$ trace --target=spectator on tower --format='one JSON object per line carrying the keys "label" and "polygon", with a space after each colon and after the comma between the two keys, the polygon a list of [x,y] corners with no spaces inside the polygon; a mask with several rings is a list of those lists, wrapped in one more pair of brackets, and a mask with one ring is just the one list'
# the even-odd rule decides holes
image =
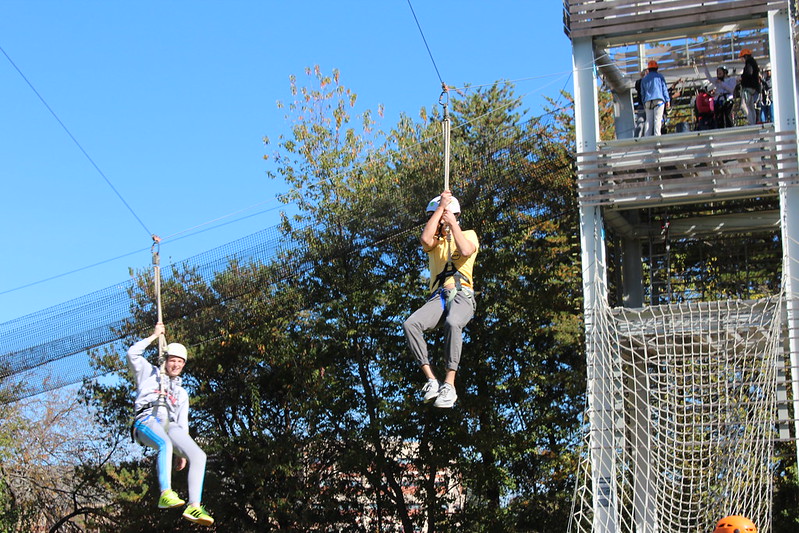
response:
{"label": "spectator on tower", "polygon": [[713,97],[711,93],[712,89],[710,85],[706,83],[699,88],[695,97],[694,106],[694,111],[697,117],[695,130],[699,131],[713,129],[715,128],[715,109]]}
{"label": "spectator on tower", "polygon": [[648,72],[648,69],[643,69],[638,80],[636,80],[634,86],[636,95],[634,100],[635,116],[635,128],[634,137],[643,137],[646,129],[646,115],[644,105],[642,98],[641,80],[645,77]]}
{"label": "spectator on tower", "polygon": [[759,66],[754,58],[750,49],[744,47],[738,56],[744,60],[744,66],[743,71],[740,77],[742,109],[746,112],[748,125],[753,125],[758,123],[758,109],[760,106],[762,86]]}
{"label": "spectator on tower", "polygon": [[661,135],[661,131],[664,113],[670,106],[670,99],[668,87],[664,78],[658,71],[658,63],[652,59],[648,64],[648,73],[641,81],[641,92],[646,116],[645,135],[650,136],[654,135],[657,136]]}
{"label": "spectator on tower", "polygon": [[720,65],[716,70],[716,77],[712,78],[705,62],[703,60],[703,66],[707,81],[711,83],[714,87],[715,100],[714,104],[715,128],[725,128],[733,126],[733,114],[734,92],[737,84],[736,81],[728,76],[729,72],[725,65]]}
{"label": "spectator on tower", "polygon": [[771,77],[771,64],[767,63],[762,73],[761,82],[761,122],[766,123],[773,122],[772,82]]}

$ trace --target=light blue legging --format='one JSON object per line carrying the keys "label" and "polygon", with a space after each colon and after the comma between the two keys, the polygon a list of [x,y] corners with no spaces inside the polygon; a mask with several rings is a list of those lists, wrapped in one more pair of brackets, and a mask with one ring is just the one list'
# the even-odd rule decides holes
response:
{"label": "light blue legging", "polygon": [[187,431],[173,424],[169,426],[168,432],[157,418],[148,415],[134,422],[134,430],[137,441],[144,445],[158,450],[157,461],[157,469],[160,488],[161,492],[171,488],[171,466],[173,454],[173,449],[179,455],[186,458],[189,464],[188,476],[189,496],[189,503],[201,504],[206,462],[206,455],[189,435]]}

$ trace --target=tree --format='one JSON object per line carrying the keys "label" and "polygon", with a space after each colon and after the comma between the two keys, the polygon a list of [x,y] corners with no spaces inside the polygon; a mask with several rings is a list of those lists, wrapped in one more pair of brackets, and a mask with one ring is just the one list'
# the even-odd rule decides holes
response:
{"label": "tree", "polygon": [[103,491],[83,480],[82,471],[88,468],[102,468],[109,460],[121,458],[122,449],[120,437],[106,435],[92,423],[92,413],[81,404],[73,387],[49,392],[27,400],[4,405],[3,437],[0,441],[2,492],[4,509],[0,521],[3,531],[27,531],[48,528],[52,531],[78,531],[108,529],[114,523],[102,509],[108,499]]}

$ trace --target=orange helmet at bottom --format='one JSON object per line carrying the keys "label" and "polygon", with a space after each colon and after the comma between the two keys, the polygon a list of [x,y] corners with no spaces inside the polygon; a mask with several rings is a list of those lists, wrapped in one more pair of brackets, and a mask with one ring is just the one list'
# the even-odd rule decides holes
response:
{"label": "orange helmet at bottom", "polygon": [[730,515],[719,520],[713,533],[757,533],[757,529],[752,521],[745,517],[737,515]]}

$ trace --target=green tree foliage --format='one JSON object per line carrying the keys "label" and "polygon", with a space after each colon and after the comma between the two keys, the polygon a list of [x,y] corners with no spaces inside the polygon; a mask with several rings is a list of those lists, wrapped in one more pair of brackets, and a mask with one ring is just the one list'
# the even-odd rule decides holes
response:
{"label": "green tree foliage", "polygon": [[799,475],[797,475],[796,448],[795,442],[784,442],[777,445],[777,458],[774,470],[774,488],[772,519],[772,530],[787,533],[794,533],[799,532]]}

